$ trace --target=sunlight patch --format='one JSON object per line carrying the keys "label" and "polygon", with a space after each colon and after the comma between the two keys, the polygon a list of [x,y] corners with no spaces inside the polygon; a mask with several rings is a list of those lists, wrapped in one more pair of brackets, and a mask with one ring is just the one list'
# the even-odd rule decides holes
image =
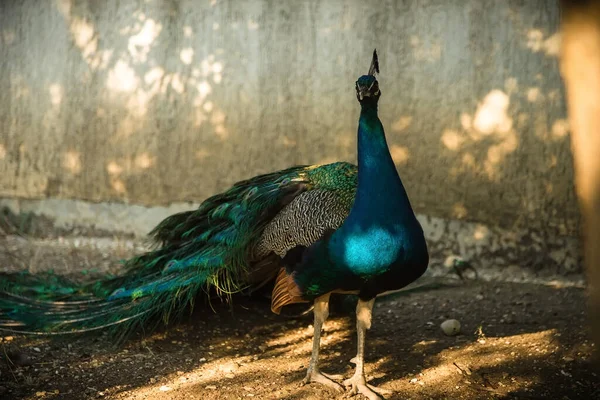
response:
{"label": "sunlight patch", "polygon": [[492,90],[484,99],[482,104],[480,104],[475,114],[473,125],[479,132],[487,135],[493,133],[494,131],[505,132],[509,131],[512,126],[512,119],[508,116],[507,112],[510,101],[507,94],[500,90]]}
{"label": "sunlight patch", "polygon": [[150,168],[154,163],[155,161],[155,157],[151,157],[147,152],[145,152],[135,157],[134,163],[137,168],[144,169]]}
{"label": "sunlight patch", "polygon": [[68,151],[64,154],[63,161],[63,167],[73,174],[78,174],[82,171],[81,158],[81,153],[76,151]]}
{"label": "sunlight patch", "polygon": [[107,87],[113,91],[124,92],[130,92],[138,88],[139,80],[132,67],[128,65],[125,61],[119,60],[113,69],[109,72],[107,80]]}
{"label": "sunlight patch", "polygon": [[160,34],[163,26],[152,19],[145,20],[143,25],[138,33],[130,37],[128,41],[128,50],[134,61],[139,63],[146,62],[148,54],[151,46],[155,40]]}
{"label": "sunlight patch", "polygon": [[569,124],[567,120],[565,119],[558,119],[553,123],[552,128],[552,133],[553,137],[557,139],[561,139],[565,137],[569,132]]}
{"label": "sunlight patch", "polygon": [[528,101],[533,103],[541,99],[541,93],[539,88],[537,87],[532,87],[527,90],[527,97]]}
{"label": "sunlight patch", "polygon": [[397,145],[393,145],[391,146],[390,147],[390,153],[393,159],[396,164],[405,164],[408,160],[410,157],[409,151],[407,147]]}
{"label": "sunlight patch", "polygon": [[51,103],[56,106],[60,105],[62,101],[63,95],[63,91],[62,87],[58,84],[51,84],[49,88],[50,98]]}
{"label": "sunlight patch", "polygon": [[459,150],[465,139],[456,131],[451,129],[445,129],[442,135],[441,140],[445,147],[450,150],[455,151]]}
{"label": "sunlight patch", "polygon": [[123,171],[123,167],[122,167],[114,161],[112,161],[108,163],[106,168],[107,172],[111,175],[118,175]]}
{"label": "sunlight patch", "polygon": [[180,59],[184,64],[189,65],[192,63],[194,54],[194,50],[191,48],[186,48],[180,51]]}
{"label": "sunlight patch", "polygon": [[411,125],[412,121],[412,116],[401,116],[399,119],[392,124],[392,130],[395,132],[401,132],[403,131]]}
{"label": "sunlight patch", "polygon": [[528,32],[527,37],[527,47],[535,53],[544,52],[548,56],[558,57],[560,52],[561,36],[559,31],[551,35],[546,38],[541,30],[537,29],[533,29]]}

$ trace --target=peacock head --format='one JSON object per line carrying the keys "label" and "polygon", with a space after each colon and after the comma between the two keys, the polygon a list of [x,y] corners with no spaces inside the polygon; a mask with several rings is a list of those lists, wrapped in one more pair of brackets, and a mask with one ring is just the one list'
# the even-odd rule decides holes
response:
{"label": "peacock head", "polygon": [[374,50],[372,60],[368,74],[360,77],[356,82],[356,92],[358,101],[362,104],[365,102],[377,102],[381,94],[375,74],[380,72],[376,50]]}

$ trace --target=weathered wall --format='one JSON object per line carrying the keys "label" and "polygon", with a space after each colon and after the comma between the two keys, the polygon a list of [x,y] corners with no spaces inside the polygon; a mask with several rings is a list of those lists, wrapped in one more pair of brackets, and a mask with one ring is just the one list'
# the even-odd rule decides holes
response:
{"label": "weathered wall", "polygon": [[578,218],[572,186],[572,172],[562,84],[557,66],[559,10],[558,2],[513,0],[327,1],[115,1],[5,1],[0,2],[0,197],[41,198],[72,198],[99,201],[121,201],[149,205],[200,200],[242,178],[295,164],[355,159],[355,135],[358,113],[353,86],[355,79],[366,71],[373,47],[380,51],[382,99],[379,106],[391,149],[417,211],[446,218],[468,218],[493,225],[534,228],[560,227],[559,232],[575,234]]}

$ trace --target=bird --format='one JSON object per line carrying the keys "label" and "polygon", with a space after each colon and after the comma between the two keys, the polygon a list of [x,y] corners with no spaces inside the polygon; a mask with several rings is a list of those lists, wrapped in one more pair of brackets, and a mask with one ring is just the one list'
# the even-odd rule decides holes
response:
{"label": "bird", "polygon": [[[286,305],[312,303],[314,316],[312,353],[303,384],[316,382],[340,391],[348,387],[353,394],[360,393],[372,400],[387,392],[367,384],[364,369],[366,331],[371,328],[373,306],[376,297],[386,292],[400,289],[418,279],[428,268],[429,255],[422,227],[416,217],[388,147],[383,126],[378,116],[378,104],[381,94],[377,77],[379,70],[378,54],[374,49],[368,73],[359,77],[355,84],[356,97],[360,106],[357,139],[358,165],[342,162],[320,165],[300,165],[237,182],[229,189],[206,199],[197,209],[174,214],[158,224],[149,234],[157,247],[125,261],[124,273],[83,284],[52,273],[0,273],[0,330],[29,334],[52,335],[112,329],[123,338],[140,327],[148,328],[161,322],[167,323],[181,316],[203,293],[206,298],[214,295],[231,300],[237,294],[250,294],[265,288],[271,289],[271,310],[278,315]],[[356,295],[357,354],[351,361],[356,365],[355,374],[341,384],[318,368],[321,330],[329,314],[329,296],[340,293]]]}

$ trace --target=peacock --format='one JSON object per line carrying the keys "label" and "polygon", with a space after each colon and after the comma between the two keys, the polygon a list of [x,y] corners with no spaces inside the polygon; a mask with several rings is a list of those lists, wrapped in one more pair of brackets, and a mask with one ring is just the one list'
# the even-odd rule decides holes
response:
{"label": "peacock", "polygon": [[[429,255],[422,228],[415,215],[388,148],[383,126],[378,116],[378,103],[381,93],[376,76],[379,72],[378,53],[374,51],[368,74],[358,78],[355,85],[356,95],[361,108],[358,129],[358,166],[343,161],[325,165],[297,166],[238,182],[228,190],[207,199],[196,210],[179,213],[166,218],[149,235],[158,245],[152,250],[126,261],[124,273],[86,284],[79,284],[54,274],[4,274],[0,283],[0,329],[33,334],[79,333],[111,328],[124,334],[138,327],[172,320],[193,304],[202,292],[231,299],[233,295],[272,287],[271,310],[278,315],[284,306],[297,303],[313,303],[314,329],[312,353],[304,383],[317,382],[341,391],[346,387],[371,399],[380,399],[381,390],[367,384],[364,371],[365,335],[371,324],[374,301],[379,294],[402,288],[419,278],[427,270]],[[336,293],[356,294],[357,352],[352,361],[356,366],[354,375],[340,384],[319,370],[319,354],[321,329],[328,316],[330,295]]]}

